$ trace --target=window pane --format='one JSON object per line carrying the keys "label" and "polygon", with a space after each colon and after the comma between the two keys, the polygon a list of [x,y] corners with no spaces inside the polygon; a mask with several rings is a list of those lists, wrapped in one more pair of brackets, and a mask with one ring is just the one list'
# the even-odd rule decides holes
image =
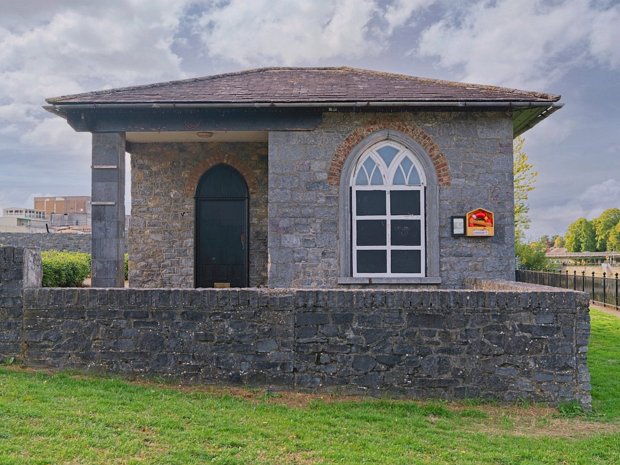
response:
{"label": "window pane", "polygon": [[405,180],[405,176],[403,175],[402,168],[398,167],[395,174],[392,185],[404,185],[406,184]]}
{"label": "window pane", "polygon": [[[421,250],[393,250],[391,253],[391,261],[392,273],[421,273],[422,269],[421,258]],[[358,258],[358,264],[359,262],[359,256]],[[359,264],[358,269],[359,271]]]}
{"label": "window pane", "polygon": [[384,250],[357,250],[357,273],[387,273],[386,251]]}
{"label": "window pane", "polygon": [[403,170],[405,174],[408,174],[410,169],[413,165],[413,162],[408,158],[410,157],[407,157],[403,158],[400,164],[400,166]]}
{"label": "window pane", "polygon": [[420,220],[391,220],[391,245],[413,246],[417,246],[421,245],[421,224]]}
{"label": "window pane", "polygon": [[376,165],[375,161],[371,158],[373,157],[368,156],[364,162],[363,161],[363,166],[369,174],[370,175],[375,167]]}
{"label": "window pane", "polygon": [[377,150],[377,152],[381,157],[385,163],[387,167],[389,167],[394,158],[399,152],[399,150],[392,146],[384,146]]}
{"label": "window pane", "polygon": [[356,177],[355,184],[358,185],[368,185],[368,181],[367,176],[363,168],[360,167],[360,168]]}
{"label": "window pane", "polygon": [[409,175],[408,181],[407,185],[420,185],[421,183],[420,177],[418,171],[414,165]]}
{"label": "window pane", "polygon": [[381,171],[377,168],[376,168],[372,175],[371,184],[372,185],[382,185],[384,184],[382,174],[381,176]]}
{"label": "window pane", "polygon": [[420,196],[421,192],[418,190],[395,190],[390,192],[390,213],[393,215],[419,215],[421,211],[420,204]]}
{"label": "window pane", "polygon": [[357,246],[386,245],[386,220],[356,220],[357,232]]}
{"label": "window pane", "polygon": [[359,190],[355,192],[356,196],[356,215],[360,216],[373,215],[386,215],[386,191],[382,190],[371,191],[363,190]]}

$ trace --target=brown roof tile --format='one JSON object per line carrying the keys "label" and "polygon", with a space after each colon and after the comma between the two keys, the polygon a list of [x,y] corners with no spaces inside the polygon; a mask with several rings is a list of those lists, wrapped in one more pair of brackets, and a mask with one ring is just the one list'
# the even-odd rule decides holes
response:
{"label": "brown roof tile", "polygon": [[275,103],[301,104],[305,103],[390,102],[555,102],[561,97],[554,95],[492,86],[462,83],[416,77],[405,75],[344,67],[334,68],[263,68],[191,79],[85,93],[47,99],[48,103],[57,105],[93,103],[109,104],[156,103],[185,103],[238,104]]}

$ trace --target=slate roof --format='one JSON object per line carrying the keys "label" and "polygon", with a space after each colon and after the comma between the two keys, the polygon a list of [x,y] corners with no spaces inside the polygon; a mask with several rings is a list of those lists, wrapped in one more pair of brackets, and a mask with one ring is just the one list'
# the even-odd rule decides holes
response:
{"label": "slate roof", "polygon": [[556,95],[491,86],[422,78],[405,75],[345,67],[329,68],[263,68],[191,79],[84,93],[47,99],[48,103],[60,106],[75,104],[108,104],[189,103],[254,105],[259,104],[286,104],[291,106],[315,103],[340,103],[371,102],[376,103],[425,102],[528,102],[540,104],[556,102],[561,98]]}

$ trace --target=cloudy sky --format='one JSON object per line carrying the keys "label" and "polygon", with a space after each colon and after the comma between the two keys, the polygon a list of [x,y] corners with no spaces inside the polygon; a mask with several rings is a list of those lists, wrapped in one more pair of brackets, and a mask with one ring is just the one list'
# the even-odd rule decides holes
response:
{"label": "cloudy sky", "polygon": [[15,206],[31,207],[34,195],[90,195],[90,135],[74,133],[62,119],[50,115],[41,108],[46,97],[130,85],[213,74],[263,66],[350,66],[403,73],[412,75],[496,85],[561,94],[565,107],[527,133],[525,149],[539,174],[535,191],[530,195],[531,238],[565,232],[567,225],[579,216],[593,217],[608,208],[620,206],[620,0],[279,0],[0,0],[0,208]]}

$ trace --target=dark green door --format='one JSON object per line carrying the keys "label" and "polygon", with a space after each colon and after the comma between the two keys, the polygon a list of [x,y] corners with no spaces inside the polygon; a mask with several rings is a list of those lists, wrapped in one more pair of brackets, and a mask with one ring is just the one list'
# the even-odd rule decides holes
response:
{"label": "dark green door", "polygon": [[242,176],[234,169],[226,165],[217,165],[204,174],[198,184],[196,199],[196,287],[213,287],[215,283],[229,283],[231,287],[248,287],[248,203],[249,199],[247,186]]}

